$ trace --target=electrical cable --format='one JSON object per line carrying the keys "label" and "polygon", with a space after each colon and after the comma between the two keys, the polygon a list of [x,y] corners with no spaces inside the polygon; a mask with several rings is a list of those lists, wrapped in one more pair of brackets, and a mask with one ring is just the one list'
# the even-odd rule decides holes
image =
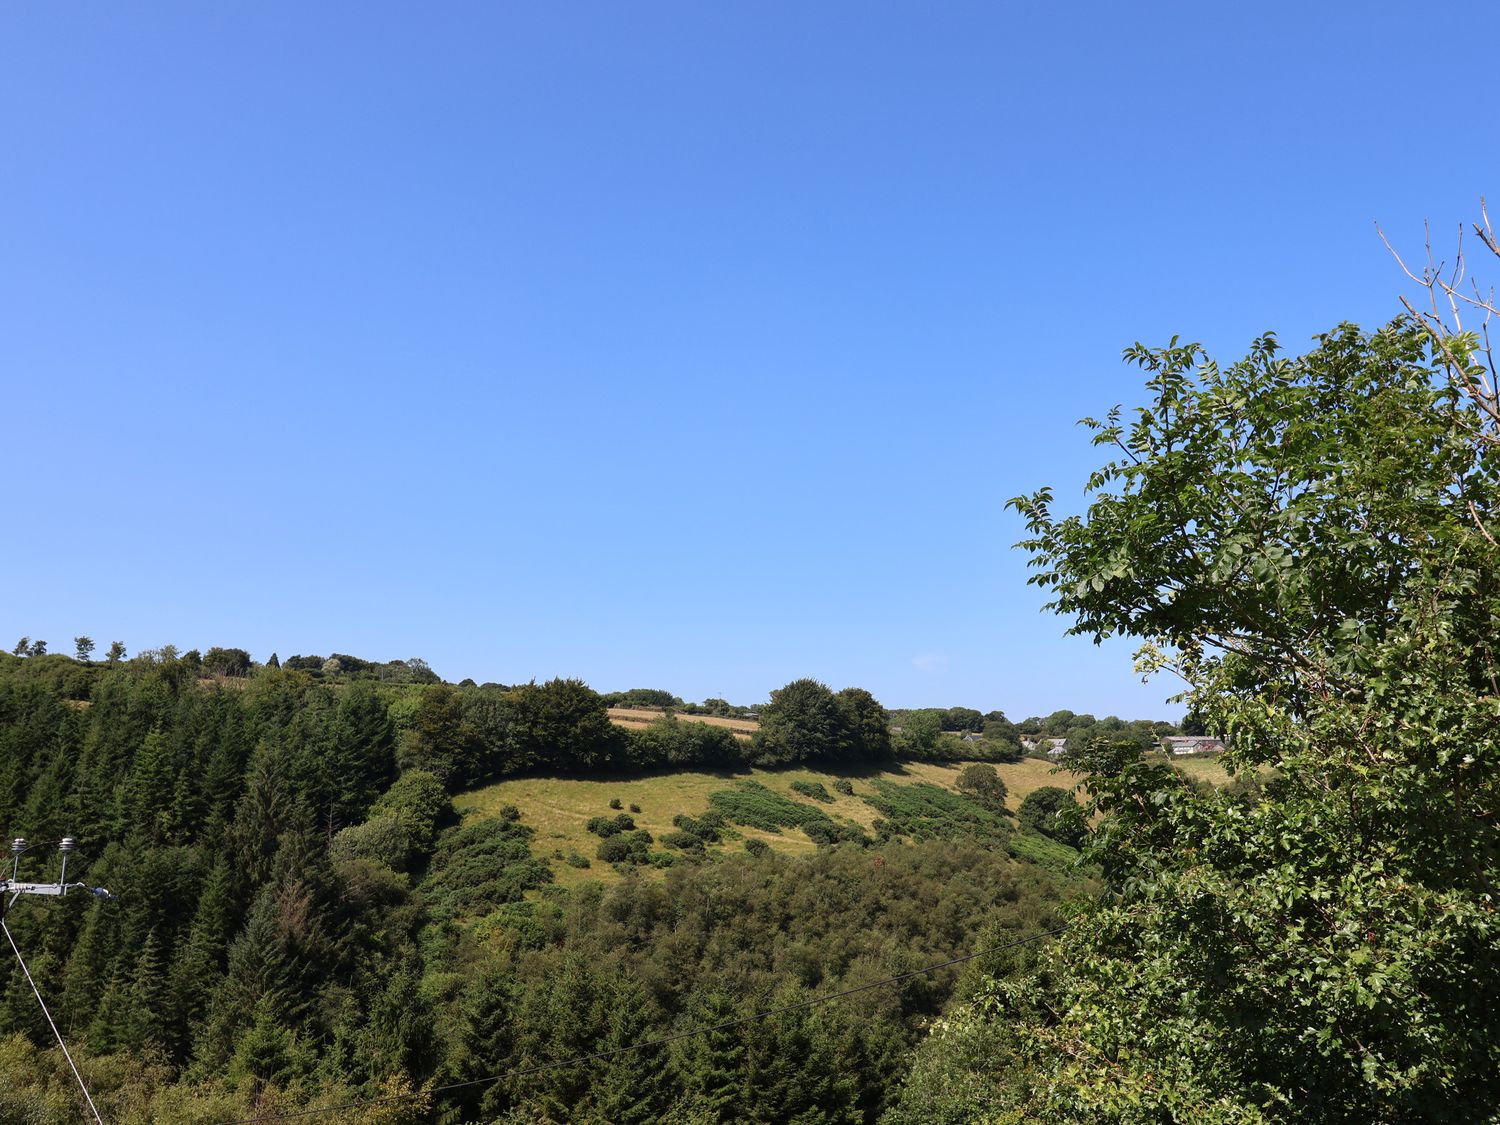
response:
{"label": "electrical cable", "polygon": [[87,1087],[38,989],[15,941],[4,919],[0,917],[0,930],[3,930],[50,1026],[92,1113],[98,1125],[103,1125],[102,1118],[94,1103]]}
{"label": "electrical cable", "polygon": [[1060,926],[1030,936],[822,996],[679,1032],[664,1037],[505,1072],[495,1075],[452,1083],[410,1093],[353,1101],[332,1106],[269,1114],[219,1122],[215,1125],[255,1125],[266,1122],[291,1120],[413,1099],[455,1090],[493,1084],[507,1079],[525,1077],[553,1070],[569,1068],[641,1049],[657,1047],[700,1035],[744,1025],[790,1012],[811,1008],[856,994],[882,987],[1061,934],[1068,927]]}

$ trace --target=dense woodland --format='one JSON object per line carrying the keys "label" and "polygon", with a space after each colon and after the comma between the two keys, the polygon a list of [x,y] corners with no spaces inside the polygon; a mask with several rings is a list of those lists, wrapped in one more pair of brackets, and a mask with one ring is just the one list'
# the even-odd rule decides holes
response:
{"label": "dense woodland", "polygon": [[[1019,827],[987,766],[959,793],[930,786],[865,786],[880,815],[876,837],[835,825],[819,810],[819,792],[791,801],[732,773],[745,765],[816,760],[854,770],[896,754],[883,710],[869,694],[800,680],[773,694],[753,743],[712,726],[667,718],[634,732],[609,723],[603,698],[575,680],[515,686],[445,685],[418,661],[376,665],[341,656],[252,663],[240,649],[90,660],[47,653],[28,641],[26,657],[0,655],[0,816],[39,847],[21,858],[22,877],[53,877],[53,841],[68,833],[82,842],[68,872],[117,896],[20,901],[8,922],[111,1120],[210,1121],[482,1079],[775,1008],[1047,929],[1090,885],[1058,831]],[[972,992],[979,970],[942,972],[658,1049],[343,1113],[341,1120],[547,1121],[878,1121],[895,1103],[915,1045],[958,988]],[[478,781],[511,773],[634,770],[689,765],[723,767],[726,786],[702,817],[680,816],[676,839],[653,841],[623,814],[599,818],[600,861],[629,873],[619,884],[564,892],[531,852],[532,831],[514,810],[460,826],[451,795]],[[7,963],[3,1024],[21,1034],[5,1047],[29,1079],[0,1093],[8,1111],[47,1106],[28,1121],[77,1120],[77,1096],[49,1053],[50,1033],[20,972]],[[801,829],[824,846],[803,859],[751,847],[728,859],[706,857],[701,844],[739,824]],[[981,966],[991,972],[1026,963],[1026,951]]]}

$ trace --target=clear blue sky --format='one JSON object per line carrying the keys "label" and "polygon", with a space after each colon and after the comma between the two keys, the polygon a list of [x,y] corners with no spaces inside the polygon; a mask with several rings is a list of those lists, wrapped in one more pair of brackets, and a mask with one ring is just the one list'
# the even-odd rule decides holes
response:
{"label": "clear blue sky", "polygon": [[868,688],[889,706],[968,705],[1022,716],[1058,709],[1159,717],[1175,685],[1135,681],[1126,644],[1095,649],[1038,608],[1005,499],[1050,482],[1068,507],[1097,457],[1074,420],[1139,394],[1120,348],[1183,334],[1231,358],[1267,328],[1293,346],[1344,318],[1374,325],[1395,313],[1403,282],[1375,235],[1376,219],[1412,250],[1431,218],[1445,248],[1485,191],[1500,195],[1487,50],[1500,29],[1495,7],[1392,4],[361,4],[8,4],[0,15],[0,355],[9,474],[0,580],[0,628],[69,651],[75,633],[142,647],[242,645],[257,657],[340,650],[379,660],[421,655],[449,680],[581,676],[602,691],[644,685],[750,703],[799,675]]}

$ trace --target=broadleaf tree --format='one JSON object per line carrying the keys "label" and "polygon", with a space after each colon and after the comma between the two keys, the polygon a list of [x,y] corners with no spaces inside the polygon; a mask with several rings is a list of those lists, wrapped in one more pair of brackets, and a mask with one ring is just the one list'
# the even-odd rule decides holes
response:
{"label": "broadleaf tree", "polygon": [[1012,1115],[1059,1121],[1489,1121],[1500,1088],[1500,926],[1494,885],[1500,862],[1500,559],[1492,531],[1500,517],[1500,458],[1494,415],[1469,387],[1480,373],[1473,336],[1442,340],[1409,317],[1371,333],[1343,324],[1291,359],[1266,335],[1244,360],[1222,369],[1196,344],[1130,348],[1125,356],[1147,373],[1148,405],[1086,422],[1115,457],[1090,477],[1086,512],[1057,517],[1049,489],[1016,499],[1039,584],[1079,635],[1135,637],[1143,670],[1172,669],[1186,678],[1188,707],[1228,743],[1229,769],[1269,776],[1262,792],[1195,787],[1127,741],[1098,742],[1075,753],[1097,821],[1089,847],[1114,892],[1062,936],[1050,968],[1031,990],[998,985],[985,1003],[1001,1059],[1031,1061],[991,1075]]}

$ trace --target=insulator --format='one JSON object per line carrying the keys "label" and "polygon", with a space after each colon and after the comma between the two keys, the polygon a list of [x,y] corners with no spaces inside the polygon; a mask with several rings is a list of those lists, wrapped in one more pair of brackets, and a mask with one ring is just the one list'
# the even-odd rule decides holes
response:
{"label": "insulator", "polygon": [[72,837],[63,837],[59,843],[59,850],[63,853],[71,853],[76,847],[76,839]]}
{"label": "insulator", "polygon": [[11,849],[14,854],[18,855],[27,848],[27,841],[23,838],[18,837],[12,840]]}

